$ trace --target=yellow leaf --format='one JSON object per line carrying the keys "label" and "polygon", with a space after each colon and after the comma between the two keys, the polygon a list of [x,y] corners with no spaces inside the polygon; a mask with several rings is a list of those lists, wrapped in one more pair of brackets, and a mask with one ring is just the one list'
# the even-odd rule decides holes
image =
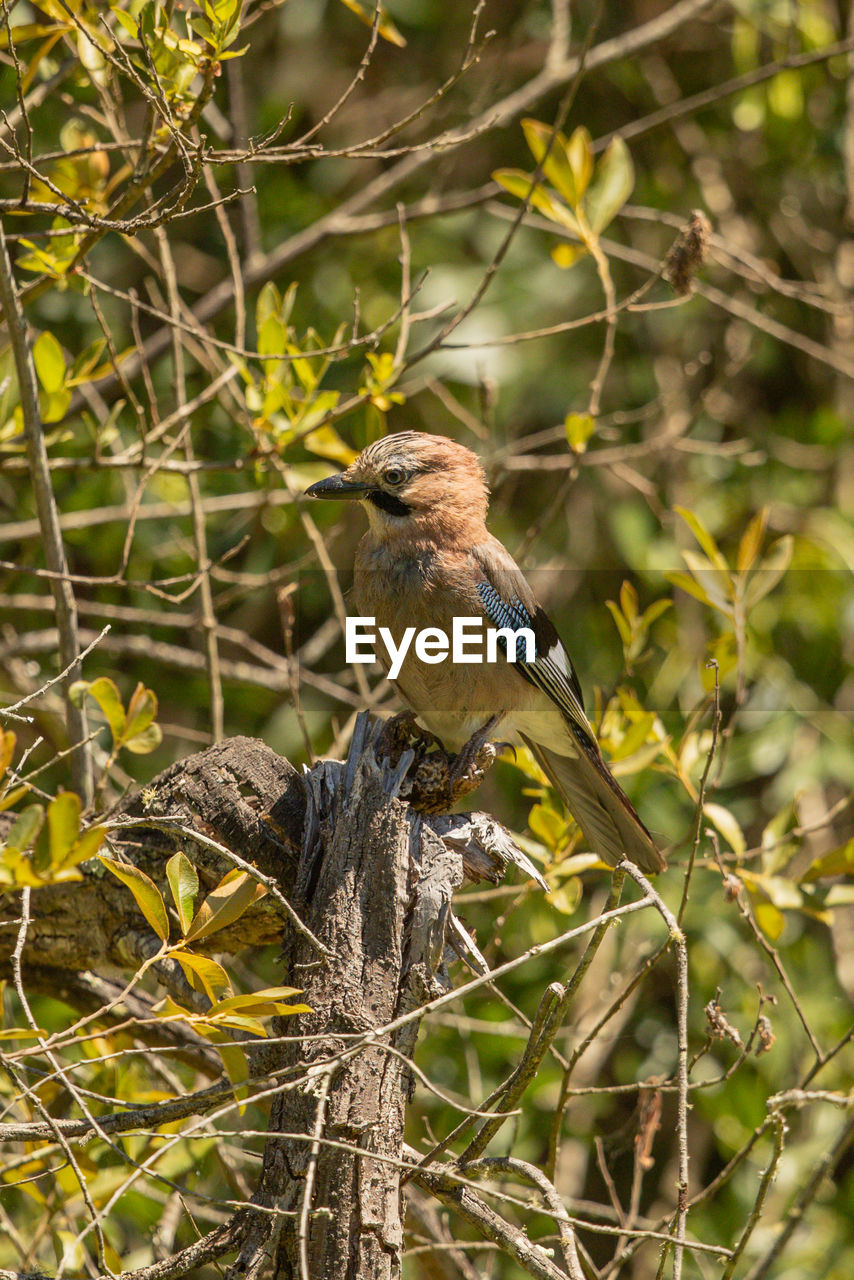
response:
{"label": "yellow leaf", "polygon": [[746,841],[738,823],[729,810],[716,803],[706,802],[704,806],[704,813],[725,839],[737,856],[741,857],[746,852]]}
{"label": "yellow leaf", "polygon": [[134,865],[121,862],[107,855],[100,854],[99,859],[108,870],[130,889],[141,912],[151,927],[162,941],[167,941],[169,936],[169,923],[165,905],[157,887],[151,878]]}
{"label": "yellow leaf", "polygon": [[227,874],[220,883],[208,896],[197,913],[186,934],[186,941],[192,941],[207,937],[237,920],[250,906],[267,892],[266,888],[245,872],[235,870]]}

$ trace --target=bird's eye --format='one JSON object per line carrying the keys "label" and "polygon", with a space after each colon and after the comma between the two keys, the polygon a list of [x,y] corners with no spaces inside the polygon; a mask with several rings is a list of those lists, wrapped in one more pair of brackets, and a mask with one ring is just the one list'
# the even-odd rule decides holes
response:
{"label": "bird's eye", "polygon": [[385,470],[383,474],[383,478],[385,482],[393,486],[397,486],[403,483],[406,478],[406,474],[403,469],[396,467],[392,467]]}

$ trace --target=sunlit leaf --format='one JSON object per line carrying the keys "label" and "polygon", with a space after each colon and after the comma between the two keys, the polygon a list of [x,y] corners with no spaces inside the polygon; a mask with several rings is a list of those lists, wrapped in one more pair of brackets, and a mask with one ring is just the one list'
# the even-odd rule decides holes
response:
{"label": "sunlit leaf", "polygon": [[182,933],[185,933],[192,920],[195,900],[199,887],[199,880],[196,870],[184,853],[179,851],[170,858],[166,866],[166,876],[179,918]]}
{"label": "sunlit leaf", "polygon": [[588,441],[595,431],[595,419],[589,414],[569,413],[565,419],[564,425],[569,446],[577,452],[585,452]]}
{"label": "sunlit leaf", "polygon": [[51,865],[61,864],[75,842],[79,831],[81,807],[80,798],[73,792],[64,792],[51,801],[47,811],[47,821],[49,836],[49,860]]}
{"label": "sunlit leaf", "polygon": [[772,942],[776,942],[782,934],[785,927],[785,917],[774,905],[767,901],[759,901],[754,903],[754,913],[757,923],[762,931]]}
{"label": "sunlit leaf", "polygon": [[134,754],[147,754],[156,749],[162,741],[163,736],[161,727],[155,723],[149,725],[146,729],[123,742],[122,746]]}
{"label": "sunlit leaf", "polygon": [[771,592],[786,572],[791,562],[794,548],[794,541],[791,535],[785,535],[772,545],[768,553],[754,570],[745,595],[745,607],[748,611],[760,600]]}
{"label": "sunlit leaf", "polygon": [[311,1012],[310,1007],[302,1003],[294,1004],[284,1003],[288,998],[302,993],[301,989],[286,987],[272,987],[250,993],[229,997],[219,1001],[216,1007],[216,1013],[237,1012],[245,1013],[259,1017],[277,1015],[281,1016],[307,1012]]}
{"label": "sunlit leaf", "polygon": [[815,859],[801,878],[804,883],[810,883],[822,878],[843,875],[854,875],[854,837],[852,839]]}
{"label": "sunlit leaf", "polygon": [[326,425],[309,433],[304,439],[304,445],[310,452],[338,463],[345,467],[349,465],[357,455],[356,451],[346,444],[334,428],[330,425]]}
{"label": "sunlit leaf", "polygon": [[582,884],[579,878],[572,877],[562,882],[556,889],[550,890],[547,896],[548,902],[557,910],[563,914],[570,915],[574,913],[577,908],[582,896]]}
{"label": "sunlit leaf", "polygon": [[509,169],[499,169],[492,173],[493,179],[511,194],[520,199],[527,199],[531,205],[549,219],[566,227],[580,236],[580,226],[575,216],[565,205],[549,196],[540,184],[532,190],[532,177],[521,170]]}
{"label": "sunlit leaf", "polygon": [[63,389],[66,373],[66,361],[61,347],[55,336],[49,331],[44,331],[33,345],[32,351],[34,363],[39,382],[47,393],[58,392]]}
{"label": "sunlit leaf", "polygon": [[566,821],[563,816],[545,804],[535,804],[530,810],[528,816],[528,825],[532,833],[536,837],[551,850],[555,851],[561,847],[564,842],[566,834]]}
{"label": "sunlit leaf", "polygon": [[674,510],[688,525],[702,549],[716,567],[721,570],[727,572],[727,564],[714,539],[697,516],[689,510],[677,505]]}
{"label": "sunlit leaf", "polygon": [[704,587],[688,574],[678,571],[668,571],[665,575],[667,581],[710,608],[712,603]]}
{"label": "sunlit leaf", "polygon": [[71,686],[69,693],[72,701],[79,706],[87,694],[93,698],[106,718],[116,743],[120,742],[125,726],[125,713],[117,687],[114,681],[108,677],[101,677],[92,682],[78,681]]}
{"label": "sunlit leaf", "polygon": [[187,941],[197,940],[209,936],[237,920],[252,904],[266,894],[267,889],[247,873],[236,870],[228,874],[204,901],[186,934]]}
{"label": "sunlit leaf", "polygon": [[6,837],[5,843],[7,852],[14,850],[22,853],[29,848],[37,837],[44,823],[45,813],[44,807],[40,804],[33,804],[24,809],[17,818]]}
{"label": "sunlit leaf", "polygon": [[107,869],[131,890],[139,909],[153,930],[163,941],[167,941],[169,936],[169,925],[167,911],[159,890],[149,876],[131,864],[121,862],[105,854],[100,854],[99,859]]}
{"label": "sunlit leaf", "polygon": [[750,522],[740,540],[737,554],[736,565],[738,571],[743,574],[752,566],[759,552],[763,540],[768,517],[768,508],[763,508]]}
{"label": "sunlit leaf", "polygon": [[739,824],[731,812],[721,805],[713,802],[705,802],[703,809],[705,815],[723,836],[737,856],[742,856],[745,852],[747,847],[745,839]]}
{"label": "sunlit leaf", "polygon": [[590,137],[586,130],[576,130],[571,140],[548,124],[529,118],[521,122],[528,145],[545,178],[566,201],[571,208],[577,207],[584,193],[592,168],[592,152],[590,148]]}
{"label": "sunlit leaf", "polygon": [[613,139],[596,165],[593,178],[584,196],[582,208],[589,226],[597,233],[606,228],[626,202],[634,187],[634,169],[630,153],[624,141],[618,137]]}
{"label": "sunlit leaf", "polygon": [[632,631],[630,626],[617,604],[613,601],[607,600],[605,603],[615,623],[622,642],[624,646],[628,646],[632,639]]}
{"label": "sunlit leaf", "polygon": [[16,734],[11,731],[4,731],[0,730],[0,776],[6,772],[12,762],[16,740]]}
{"label": "sunlit leaf", "polygon": [[193,987],[207,995],[212,1004],[215,1004],[224,993],[231,993],[232,987],[228,975],[222,966],[211,958],[183,950],[177,950],[172,953],[184,972],[188,980]]}
{"label": "sunlit leaf", "polygon": [[123,736],[128,740],[140,734],[149,727],[157,714],[158,704],[156,695],[149,689],[139,682],[128,704]]}
{"label": "sunlit leaf", "polygon": [[[381,6],[377,31],[381,37],[390,43],[401,48],[406,46],[406,40],[389,16],[385,8]],[[375,7],[373,3],[364,3],[360,0],[342,0],[343,4],[363,21],[367,25],[372,27],[375,20]]]}

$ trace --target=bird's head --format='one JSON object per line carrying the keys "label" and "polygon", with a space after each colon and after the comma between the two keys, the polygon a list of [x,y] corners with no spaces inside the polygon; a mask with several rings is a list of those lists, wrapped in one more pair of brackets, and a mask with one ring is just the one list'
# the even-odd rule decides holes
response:
{"label": "bird's head", "polygon": [[452,538],[470,544],[475,532],[482,533],[488,505],[488,491],[481,463],[472,451],[448,438],[408,431],[385,437],[364,449],[345,471],[314,484],[306,492],[308,496],[329,499],[354,499],[363,502],[374,535],[384,541],[393,541],[400,537]]}

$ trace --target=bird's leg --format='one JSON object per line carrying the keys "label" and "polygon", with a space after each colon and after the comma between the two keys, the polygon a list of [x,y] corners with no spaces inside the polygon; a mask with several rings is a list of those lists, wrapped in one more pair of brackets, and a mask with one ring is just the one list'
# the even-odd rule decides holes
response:
{"label": "bird's leg", "polygon": [[444,751],[431,753],[418,762],[413,774],[410,801],[419,811],[430,813],[446,813],[461,799],[479,786],[489,768],[505,744],[491,744],[489,737],[503,716],[498,714],[482,726],[455,756],[449,757]]}
{"label": "bird's leg", "polygon": [[418,724],[415,713],[409,709],[395,715],[385,722],[377,744],[377,752],[380,757],[388,757],[396,762],[407,748],[414,745],[417,754],[424,754],[427,747],[437,746],[441,749],[441,744],[435,736]]}
{"label": "bird's leg", "polygon": [[491,734],[501,721],[504,713],[499,713],[491,718],[473,734],[454,759],[450,768],[450,783],[456,800],[476,789],[492,764],[506,744],[501,743],[495,744],[490,741]]}

